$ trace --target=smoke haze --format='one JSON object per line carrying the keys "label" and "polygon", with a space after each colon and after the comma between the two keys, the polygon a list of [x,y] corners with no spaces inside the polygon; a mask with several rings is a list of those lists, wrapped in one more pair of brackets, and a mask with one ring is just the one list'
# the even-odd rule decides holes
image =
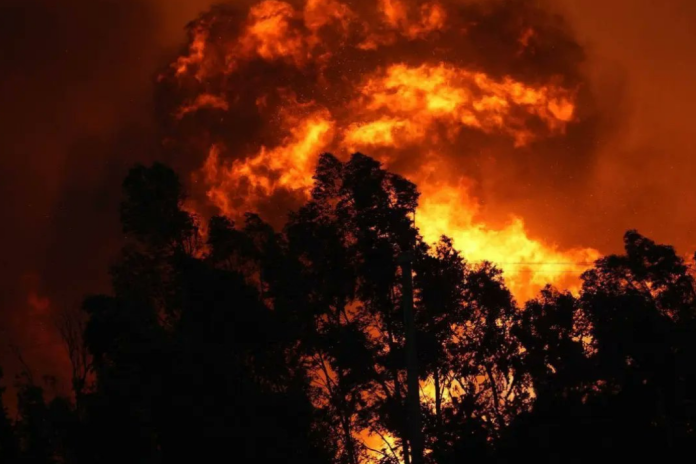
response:
{"label": "smoke haze", "polygon": [[[59,375],[66,363],[50,319],[56,308],[77,304],[85,293],[108,290],[108,264],[120,245],[118,214],[121,181],[131,164],[159,159],[194,170],[204,159],[182,160],[161,147],[161,102],[156,101],[156,78],[186,47],[185,25],[210,6],[210,2],[187,0],[70,0],[66,1],[4,0],[0,5],[0,103],[0,187],[5,248],[0,263],[0,336],[0,360],[10,374],[17,369],[10,344],[17,344],[34,370]],[[648,0],[563,0],[553,5],[564,18],[562,47],[511,70],[504,65],[505,50],[478,57],[493,77],[512,71],[529,82],[546,65],[580,83],[578,111],[581,122],[570,126],[566,135],[535,146],[518,148],[515,159],[498,157],[502,149],[495,140],[467,160],[467,173],[476,180],[473,190],[481,205],[480,214],[487,224],[503,226],[512,214],[523,218],[530,237],[557,244],[560,248],[591,247],[605,254],[619,249],[623,231],[632,227],[658,241],[674,244],[683,254],[696,249],[696,191],[691,182],[696,171],[690,113],[696,105],[696,60],[694,56],[696,6],[690,1],[655,2]],[[495,31],[477,42],[489,52],[495,49]]]}

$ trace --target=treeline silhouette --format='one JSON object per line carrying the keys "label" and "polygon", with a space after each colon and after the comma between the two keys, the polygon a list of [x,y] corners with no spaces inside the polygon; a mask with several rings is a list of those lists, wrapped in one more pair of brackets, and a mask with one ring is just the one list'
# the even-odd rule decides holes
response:
{"label": "treeline silhouette", "polygon": [[27,375],[18,380],[17,416],[0,407],[0,463],[183,463],[206,462],[360,463],[368,459],[385,464],[412,462],[406,408],[405,332],[399,259],[407,251],[412,258],[414,298],[425,462],[442,464],[465,462],[587,462],[591,460],[674,460],[694,450],[696,442],[696,288],[690,268],[672,247],[659,245],[632,230],[625,234],[625,254],[606,256],[584,273],[580,296],[547,287],[526,305],[517,304],[493,263],[469,264],[446,237],[433,247],[423,243],[412,220],[419,199],[416,186],[363,154],[355,154],[345,163],[326,153],[318,163],[311,198],[278,232],[252,213],[240,224],[215,216],[203,227],[181,207],[186,197],[176,173],[162,164],[134,167],[125,180],[121,219],[127,243],[112,270],[113,294],[87,297],[79,313],[64,319],[61,328],[73,365],[73,398],[46,399],[42,385]]}

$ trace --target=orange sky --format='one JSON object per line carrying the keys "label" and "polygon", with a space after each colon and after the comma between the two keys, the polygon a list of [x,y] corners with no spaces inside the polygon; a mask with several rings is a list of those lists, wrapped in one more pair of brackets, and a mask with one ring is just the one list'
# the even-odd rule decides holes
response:
{"label": "orange sky", "polygon": [[[4,0],[0,5],[0,40],[5,50],[0,56],[0,186],[4,249],[0,264],[0,336],[25,348],[38,371],[49,371],[60,355],[52,353],[56,338],[43,332],[42,298],[49,298],[53,305],[76,304],[85,292],[107,290],[107,266],[119,243],[117,209],[121,179],[131,164],[153,160],[156,141],[153,102],[153,76],[175,56],[185,38],[183,26],[211,2],[196,0],[68,0],[58,3],[48,0]],[[497,176],[486,176],[476,188],[486,219],[494,223],[512,213],[523,217],[530,235],[559,243],[563,247],[594,247],[603,252],[617,251],[626,228],[635,228],[657,240],[676,245],[683,253],[696,250],[696,191],[691,182],[696,172],[691,112],[696,105],[696,30],[696,4],[689,0],[659,2],[648,0],[557,0],[553,5],[567,18],[587,56],[584,70],[602,121],[591,135],[572,142],[585,145],[585,159],[572,159],[577,147],[554,146],[556,156],[530,154],[529,162],[496,167]],[[0,346],[0,359],[11,357],[6,346]],[[534,178],[533,185],[508,180]],[[537,175],[542,164],[549,177]]]}

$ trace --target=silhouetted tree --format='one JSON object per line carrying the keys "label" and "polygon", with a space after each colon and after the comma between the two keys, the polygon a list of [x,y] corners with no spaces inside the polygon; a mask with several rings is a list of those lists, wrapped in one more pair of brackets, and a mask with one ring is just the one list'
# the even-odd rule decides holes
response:
{"label": "silhouetted tree", "polygon": [[692,445],[696,394],[694,371],[696,348],[694,317],[696,313],[696,296],[693,278],[684,262],[671,247],[657,244],[634,231],[628,231],[624,238],[626,254],[608,256],[599,260],[594,268],[583,274],[582,306],[591,327],[592,346],[595,352],[592,359],[596,385],[601,394],[595,399],[597,415],[604,418],[607,432],[612,431],[614,446],[626,446],[638,455],[647,450],[658,448],[667,449]]}
{"label": "silhouetted tree", "polygon": [[594,267],[583,274],[584,283],[579,299],[547,289],[539,299],[528,303],[519,331],[526,349],[526,365],[534,381],[537,398],[531,413],[520,415],[500,446],[502,452],[512,461],[524,456],[542,456],[550,462],[583,462],[601,455],[608,459],[643,460],[650,455],[674,461],[680,453],[694,452],[694,369],[696,342],[694,280],[686,264],[669,246],[658,245],[634,231],[628,231],[624,237],[625,254],[607,256],[598,260]]}
{"label": "silhouetted tree", "polygon": [[[18,462],[18,457],[19,447],[13,422],[10,417],[3,401],[3,396],[5,393],[5,387],[0,384],[0,462],[11,464],[14,464]],[[3,381],[3,372],[0,368],[0,381]]]}
{"label": "silhouetted tree", "polygon": [[[235,234],[232,224],[218,218],[211,224],[210,257],[197,258],[199,240],[194,218],[180,209],[184,198],[177,177],[161,164],[150,168],[136,167],[123,184],[126,195],[122,208],[122,222],[132,241],[125,250],[121,262],[114,267],[114,296],[97,296],[86,300],[84,308],[89,316],[84,338],[94,360],[97,387],[90,397],[89,417],[96,426],[110,424],[118,432],[97,438],[101,445],[94,448],[98,462],[120,462],[137,455],[149,462],[177,463],[212,460],[226,455],[241,462],[328,462],[331,448],[321,442],[308,392],[307,375],[289,357],[288,340],[267,305],[269,275],[237,272],[230,262],[234,255],[263,272],[262,262],[273,257],[274,235],[257,217],[249,216],[243,235]],[[248,239],[243,247],[229,241],[242,236]],[[255,286],[248,279],[257,278]]]}
{"label": "silhouetted tree", "polygon": [[125,179],[121,218],[126,244],[112,268],[112,294],[86,297],[79,317],[71,312],[60,327],[72,361],[75,401],[45,393],[28,370],[17,386],[17,420],[10,419],[0,397],[0,459],[3,463],[70,464],[114,463],[171,464],[212,461],[362,464],[368,459],[384,464],[411,463],[413,444],[406,406],[406,334],[402,301],[405,286],[399,259],[407,252],[412,257],[414,304],[426,462],[441,464],[460,462],[583,462],[600,459],[641,461],[651,454],[669,461],[696,450],[696,288],[693,269],[669,246],[659,245],[631,230],[624,237],[625,254],[605,256],[582,275],[583,286],[578,296],[546,286],[537,297],[519,307],[504,283],[502,272],[491,263],[469,264],[447,236],[432,246],[424,242],[412,220],[419,200],[416,186],[358,152],[344,162],[329,154],[320,156],[310,200],[290,215],[284,229],[277,230],[250,212],[237,224],[230,218],[214,216],[200,233],[200,219],[184,210],[186,195],[177,175],[165,165],[135,166]]}
{"label": "silhouetted tree", "polygon": [[[360,456],[355,437],[358,429],[368,429],[377,434],[398,436],[401,443],[401,455],[407,463],[409,458],[403,407],[404,362],[397,355],[403,352],[403,319],[399,302],[400,283],[397,262],[398,255],[414,246],[417,234],[411,218],[417,203],[415,186],[399,176],[386,172],[377,162],[361,154],[355,154],[344,164],[327,153],[319,159],[311,201],[290,219],[285,231],[289,241],[290,252],[300,265],[298,274],[313,286],[305,290],[305,309],[315,316],[311,329],[314,336],[304,346],[313,361],[311,368],[322,380],[326,403],[340,430],[346,461],[356,463]],[[395,449],[381,450],[386,455],[397,460]],[[302,288],[301,282],[291,285],[296,289]]]}

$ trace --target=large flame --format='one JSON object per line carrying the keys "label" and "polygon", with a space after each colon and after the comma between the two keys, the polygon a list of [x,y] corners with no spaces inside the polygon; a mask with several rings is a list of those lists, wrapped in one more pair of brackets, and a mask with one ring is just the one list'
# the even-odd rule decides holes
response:
{"label": "large flame", "polygon": [[[556,27],[536,18],[538,11],[522,0],[510,7],[499,1],[482,2],[385,0],[344,3],[338,0],[264,0],[245,8],[219,7],[200,17],[190,28],[190,42],[184,54],[176,59],[159,81],[176,97],[170,109],[173,130],[166,142],[199,160],[192,173],[193,197],[188,207],[202,214],[221,213],[236,219],[247,211],[277,210],[295,206],[309,197],[318,156],[326,150],[344,158],[357,150],[374,157],[391,169],[414,181],[422,194],[415,221],[425,241],[432,242],[447,234],[469,262],[492,261],[503,269],[506,282],[518,299],[528,299],[547,283],[576,290],[580,272],[599,256],[593,249],[563,249],[529,235],[522,217],[512,214],[492,226],[485,219],[485,208],[476,195],[477,178],[462,167],[468,155],[492,142],[501,162],[527,156],[546,142],[565,137],[569,129],[580,120],[578,108],[581,83],[572,72],[536,58],[537,49],[545,47],[555,53]],[[360,441],[370,449],[391,448],[394,439],[366,429],[358,431]],[[477,50],[477,40],[499,43],[500,57],[486,56]],[[517,15],[496,15],[496,9],[520,9]],[[433,386],[427,382],[422,386],[427,397]],[[490,33],[493,22],[502,29]]]}
{"label": "large flame", "polygon": [[[366,147],[378,145],[397,148],[404,145],[438,141],[432,139],[435,123],[442,122],[447,126],[449,138],[455,138],[462,127],[472,127],[487,133],[499,132],[512,136],[516,146],[523,146],[534,138],[533,131],[525,126],[528,115],[536,115],[552,131],[562,133],[566,123],[572,120],[574,111],[571,92],[561,88],[550,87],[532,88],[508,78],[498,83],[485,74],[458,68],[441,63],[435,66],[429,65],[410,67],[403,64],[393,65],[377,76],[370,76],[360,90],[360,98],[354,103],[355,111],[364,114],[365,122],[352,123],[346,134],[347,146],[361,146]],[[376,116],[380,117],[372,122],[370,118]]]}
{"label": "large flame", "polygon": [[[245,125],[244,111],[260,121],[253,132],[230,135],[237,127],[228,127],[215,136],[208,122],[199,125],[194,149],[206,152],[205,161],[192,176],[205,190],[205,199],[223,214],[234,217],[259,208],[281,195],[300,201],[308,197],[317,157],[326,150],[343,157],[356,150],[369,154],[417,183],[422,195],[416,223],[426,241],[434,242],[442,235],[450,236],[469,261],[491,260],[503,269],[508,285],[519,299],[527,298],[547,283],[575,289],[579,272],[599,255],[592,249],[563,250],[528,235],[523,219],[512,214],[504,227],[489,227],[481,218],[481,207],[471,187],[475,183],[465,172],[457,172],[457,157],[474,135],[509,141],[509,156],[540,141],[564,136],[567,127],[577,121],[577,85],[563,85],[564,75],[551,73],[528,83],[504,73],[491,74],[475,63],[467,64],[452,39],[466,41],[471,21],[462,21],[462,7],[453,2],[406,2],[399,0],[379,0],[375,6],[350,6],[337,0],[312,0],[292,2],[269,0],[256,3],[240,15],[239,9],[228,15],[223,8],[201,17],[192,27],[188,51],[172,64],[170,73],[161,77],[174,83],[183,96],[171,115],[182,125],[213,115]],[[515,39],[513,59],[522,57],[541,33],[522,21]],[[404,52],[410,47],[432,51],[430,56]]]}

